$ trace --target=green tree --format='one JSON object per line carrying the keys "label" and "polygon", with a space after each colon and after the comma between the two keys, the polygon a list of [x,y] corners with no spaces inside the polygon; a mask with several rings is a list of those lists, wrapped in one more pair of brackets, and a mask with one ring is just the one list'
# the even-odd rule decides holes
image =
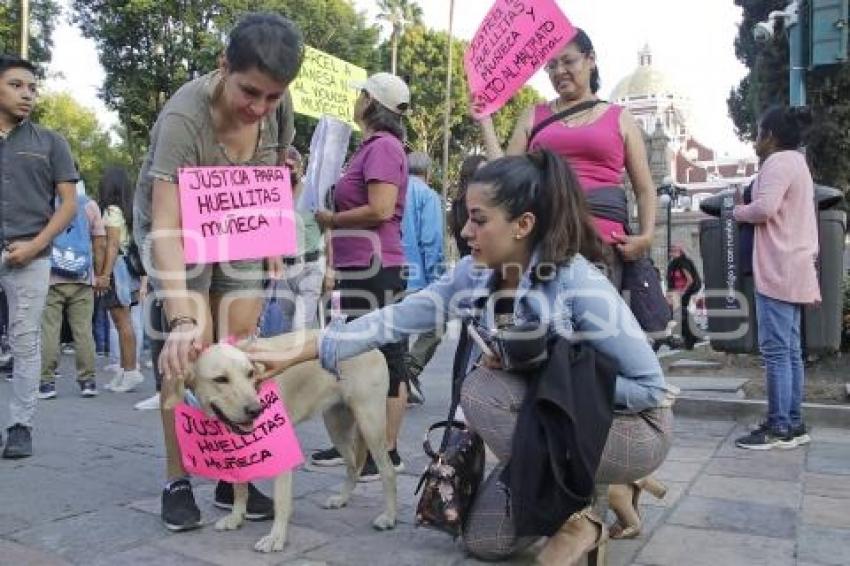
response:
{"label": "green tree", "polygon": [[[340,0],[191,0],[72,0],[73,16],[85,36],[95,40],[106,77],[99,96],[116,112],[127,131],[128,143],[134,158],[138,159],[146,148],[150,129],[165,102],[180,86],[192,78],[214,69],[228,32],[240,17],[250,11],[267,11],[280,13],[293,19],[302,28],[307,44],[358,65],[370,68],[377,67],[375,48],[379,29],[365,24],[365,16],[356,12],[349,2]],[[302,132],[307,122],[300,118],[296,124]]]}
{"label": "green tree", "polygon": [[129,155],[121,143],[113,143],[110,135],[100,124],[94,111],[81,105],[67,92],[41,94],[33,116],[35,121],[62,134],[68,142],[73,155],[79,166],[89,194],[95,194],[104,168],[110,165],[121,165],[129,167],[130,163]]}
{"label": "green tree", "polygon": [[390,38],[391,48],[391,72],[397,75],[397,59],[398,45],[401,37],[404,33],[406,27],[410,25],[421,25],[423,13],[421,7],[412,0],[379,0],[378,5],[380,12],[378,18],[386,21],[390,24],[392,29]]}
{"label": "green tree", "polygon": [[[789,104],[789,54],[786,34],[781,32],[775,34],[773,39],[765,44],[756,43],[752,35],[753,26],[758,22],[766,20],[771,11],[784,9],[788,0],[734,0],[743,10],[743,16],[735,43],[736,55],[749,69],[749,73],[729,95],[728,107],[739,137],[744,140],[754,140],[757,134],[759,115],[768,107],[775,104]],[[807,155],[816,181],[841,188],[846,191],[850,190],[850,115],[850,65],[837,65],[808,73],[807,95],[814,122],[807,144]]]}
{"label": "green tree", "polygon": [[[406,79],[410,87],[412,102],[408,125],[409,146],[430,155],[434,163],[442,163],[443,131],[445,107],[445,82],[447,58],[448,34],[417,25],[407,29],[404,42],[398,48],[398,74]],[[481,152],[483,145],[477,123],[469,115],[469,91],[463,64],[462,56],[467,46],[466,42],[454,39],[452,44],[453,52],[450,127],[450,147],[449,178],[455,178],[461,162],[469,154]],[[540,100],[540,95],[530,87],[524,87],[494,117],[494,123],[501,140],[505,141],[512,131],[519,114],[526,107]],[[388,42],[382,45],[380,50],[385,55],[393,46]],[[439,170],[433,179],[438,187],[442,176]]]}
{"label": "green tree", "polygon": [[[50,61],[53,44],[52,36],[55,25],[61,11],[58,4],[55,0],[31,0],[29,5],[30,17],[30,31],[28,59],[39,65]],[[7,0],[0,3],[0,53],[6,53],[19,54],[21,45],[21,2],[17,0]]]}

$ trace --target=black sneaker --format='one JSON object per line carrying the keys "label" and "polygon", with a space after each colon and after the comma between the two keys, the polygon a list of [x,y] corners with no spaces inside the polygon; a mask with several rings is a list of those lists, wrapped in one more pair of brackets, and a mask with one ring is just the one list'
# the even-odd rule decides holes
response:
{"label": "black sneaker", "polygon": [[790,432],[795,441],[797,446],[802,446],[807,444],[811,442],[811,438],[808,432],[807,428],[805,424],[801,422],[799,425],[792,426]]}
{"label": "black sneaker", "polygon": [[408,405],[420,405],[424,404],[425,398],[422,392],[418,377],[410,376],[408,383]]}
{"label": "black sneaker", "polygon": [[735,443],[737,447],[745,449],[756,450],[769,450],[774,448],[787,449],[793,449],[798,445],[791,433],[783,433],[770,430],[766,425],[763,424],[745,436],[738,438]]}
{"label": "black sneaker", "polygon": [[55,382],[44,382],[40,383],[37,395],[38,399],[44,400],[56,398]]}
{"label": "black sneaker", "polygon": [[[245,518],[252,521],[262,521],[269,520],[274,518],[274,504],[273,500],[265,495],[256,488],[252,483],[248,483],[249,493]],[[224,481],[219,481],[215,487],[214,505],[219,508],[231,510],[233,506],[234,493],[232,484]]]}
{"label": "black sneaker", "polygon": [[[369,453],[366,461],[360,475],[358,481],[362,483],[374,482],[380,480],[380,475],[376,465],[370,453]],[[397,449],[395,449],[388,452],[392,464],[395,471],[399,473],[403,472],[405,468],[404,464],[399,455]]]}
{"label": "black sneaker", "polygon": [[344,465],[344,460],[337,450],[333,447],[326,449],[317,451],[312,454],[310,458],[312,464],[316,466],[328,467]]}
{"label": "black sneaker", "polygon": [[6,445],[1,456],[6,459],[17,459],[26,458],[32,456],[32,444],[30,428],[20,424],[16,424],[7,429],[7,438]]}
{"label": "black sneaker", "polygon": [[380,480],[380,475],[370,452],[361,471],[361,472],[357,482],[364,483],[374,482]]}
{"label": "black sneaker", "polygon": [[184,478],[172,482],[166,486],[162,493],[161,518],[166,528],[174,532],[196,529],[201,526],[201,513],[194,499],[191,483]]}
{"label": "black sneaker", "polygon": [[94,379],[88,379],[79,382],[80,394],[83,397],[94,397],[98,395],[96,384]]}

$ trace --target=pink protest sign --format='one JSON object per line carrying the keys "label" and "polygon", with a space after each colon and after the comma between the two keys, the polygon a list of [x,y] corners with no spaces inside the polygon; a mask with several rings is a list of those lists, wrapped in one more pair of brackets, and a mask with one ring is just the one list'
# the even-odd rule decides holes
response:
{"label": "pink protest sign", "polygon": [[236,167],[201,167],[180,169],[178,178],[183,232],[184,258],[187,263],[208,263],[297,254],[296,232],[289,169],[285,167],[240,166]]}
{"label": "pink protest sign", "polygon": [[555,0],[497,0],[484,19],[465,53],[464,61],[473,103],[481,106],[481,114],[475,117],[487,116],[498,110],[550,59],[556,56],[575,36],[576,30],[557,5]]}
{"label": "pink protest sign", "polygon": [[220,420],[206,415],[203,411],[182,403],[175,408],[175,426],[183,464],[186,471],[193,475],[239,483],[258,479],[275,477],[300,465],[304,459],[297,437],[279,395],[277,384],[272,380],[266,380],[259,393],[263,411],[254,422],[254,428],[250,433],[242,434],[235,433]]}

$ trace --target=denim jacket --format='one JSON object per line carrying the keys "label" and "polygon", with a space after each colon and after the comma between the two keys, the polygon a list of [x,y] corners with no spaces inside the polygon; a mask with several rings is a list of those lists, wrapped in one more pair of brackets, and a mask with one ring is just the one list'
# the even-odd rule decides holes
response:
{"label": "denim jacket", "polygon": [[[569,340],[587,340],[596,349],[614,361],[619,369],[615,392],[615,410],[633,413],[660,406],[668,391],[660,365],[643,332],[626,304],[605,276],[583,256],[578,255],[548,275],[539,269],[536,252],[528,269],[523,275],[515,295],[514,322],[543,322],[550,332],[558,332]],[[446,319],[474,317],[489,327],[493,326],[493,309],[476,310],[476,299],[494,297],[495,274],[492,270],[476,267],[468,255],[450,272],[424,289],[395,304],[369,313],[351,322],[333,321],[321,334],[318,345],[321,365],[335,374],[338,362],[386,344],[400,341],[409,335],[421,333],[438,328]],[[472,360],[480,357],[480,349],[474,347]]]}

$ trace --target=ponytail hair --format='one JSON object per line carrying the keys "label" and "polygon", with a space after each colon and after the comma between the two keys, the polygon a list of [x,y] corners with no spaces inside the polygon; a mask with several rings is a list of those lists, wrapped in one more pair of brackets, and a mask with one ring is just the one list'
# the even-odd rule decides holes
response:
{"label": "ponytail hair", "polygon": [[760,128],[764,134],[769,133],[777,143],[780,150],[796,150],[802,145],[807,137],[812,125],[812,117],[810,109],[806,107],[788,107],[776,105],[767,109],[762,115],[759,122]]}
{"label": "ponytail hair", "polygon": [[539,262],[557,266],[568,263],[576,253],[580,253],[592,262],[606,262],[608,254],[607,247],[597,235],[584,194],[572,169],[558,156],[547,150],[539,150],[525,155],[504,157],[489,163],[475,173],[471,182],[487,184],[492,187],[491,202],[505,210],[509,219],[513,220],[527,212],[534,214],[536,221],[531,237],[533,246],[539,248]]}

